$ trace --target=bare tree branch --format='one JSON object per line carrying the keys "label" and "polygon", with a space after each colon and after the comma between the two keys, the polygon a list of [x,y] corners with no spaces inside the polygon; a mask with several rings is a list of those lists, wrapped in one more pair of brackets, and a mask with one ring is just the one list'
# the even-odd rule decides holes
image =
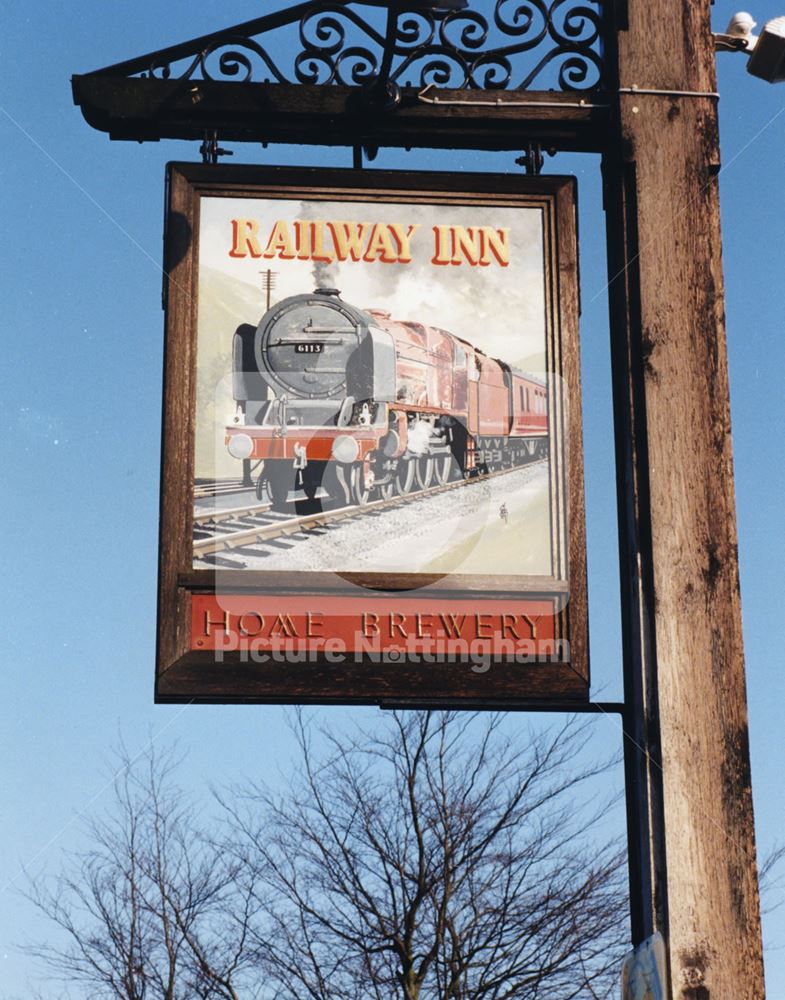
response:
{"label": "bare tree branch", "polygon": [[66,859],[66,875],[31,882],[27,897],[63,931],[64,945],[41,944],[29,950],[44,962],[49,971],[94,1000],[240,1000],[241,983],[243,997],[259,997],[259,990],[250,986],[246,938],[255,910],[247,878],[245,894],[240,890],[236,868],[220,847],[211,842],[172,779],[177,760],[171,752],[159,756],[152,750],[136,762],[120,749],[112,806],[106,817],[92,821],[88,828],[89,850]]}
{"label": "bare tree branch", "polygon": [[602,841],[597,826],[604,813],[585,801],[584,788],[606,768],[586,755],[587,730],[573,721],[519,743],[506,736],[503,716],[470,717],[463,713],[408,713],[389,716],[388,724],[352,736],[323,733],[323,750],[318,756],[301,715],[294,721],[300,755],[300,780],[282,796],[255,785],[243,791],[243,808],[228,806],[235,835],[231,849],[258,884],[257,958],[274,996],[319,999],[481,1000],[594,998],[613,994],[628,930],[623,850]]}
{"label": "bare tree branch", "polygon": [[209,828],[174,784],[175,757],[151,753],[136,763],[122,750],[111,810],[89,826],[89,850],[69,858],[60,877],[31,883],[29,897],[60,929],[65,944],[43,944],[32,950],[66,986],[93,1000],[595,1000],[613,995],[628,931],[623,852],[600,833],[607,802],[598,800],[596,780],[608,767],[587,754],[588,730],[572,720],[548,732],[512,739],[504,716],[411,712],[387,715],[369,731],[313,733],[300,713],[293,726],[299,753],[290,788],[277,794],[258,784],[217,796],[223,819]]}

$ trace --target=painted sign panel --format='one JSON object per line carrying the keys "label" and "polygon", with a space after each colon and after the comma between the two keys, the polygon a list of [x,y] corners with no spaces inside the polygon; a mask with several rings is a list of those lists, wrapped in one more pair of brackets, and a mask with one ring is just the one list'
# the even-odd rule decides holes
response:
{"label": "painted sign panel", "polygon": [[374,701],[433,704],[585,699],[588,685],[577,343],[577,287],[573,181],[563,178],[493,178],[466,175],[453,193],[454,178],[432,174],[176,166],[170,167],[167,227],[167,361],[164,424],[158,694],[161,700]]}

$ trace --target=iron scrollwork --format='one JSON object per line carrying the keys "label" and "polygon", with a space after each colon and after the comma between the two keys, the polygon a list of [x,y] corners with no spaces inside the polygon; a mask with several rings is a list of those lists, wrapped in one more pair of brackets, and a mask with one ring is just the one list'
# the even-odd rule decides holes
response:
{"label": "iron scrollwork", "polygon": [[209,43],[184,58],[181,48],[175,60],[165,50],[152,59],[144,75],[160,78],[227,80],[314,84],[370,85],[378,78],[388,44],[389,79],[392,85],[422,87],[433,85],[458,89],[519,90],[535,89],[584,90],[602,87],[602,11],[594,0],[495,0],[492,15],[469,9],[408,9],[402,4],[390,35],[385,34],[385,4],[371,0],[298,4],[297,18],[285,23],[278,17],[273,28],[266,30],[261,17],[254,33],[238,33],[235,28],[212,37]]}

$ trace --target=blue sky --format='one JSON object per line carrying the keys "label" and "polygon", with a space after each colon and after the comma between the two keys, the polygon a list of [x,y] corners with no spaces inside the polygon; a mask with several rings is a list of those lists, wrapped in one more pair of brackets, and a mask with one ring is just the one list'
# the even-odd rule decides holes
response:
{"label": "blue sky", "polygon": [[[80,817],[102,807],[112,747],[121,733],[133,753],[152,739],[177,740],[187,753],[185,780],[194,790],[285,761],[291,749],[281,709],[258,707],[181,707],[152,705],[162,344],[161,251],[164,163],[199,159],[196,143],[122,144],[88,128],[71,100],[69,76],[258,15],[261,5],[245,0],[222,6],[140,0],[134,5],[86,0],[78,6],[4,4],[0,102],[4,391],[0,400],[4,526],[2,697],[0,704],[0,990],[25,996],[32,966],[16,945],[47,932],[14,889],[22,883],[21,870],[57,866],[61,850],[81,845]],[[782,496],[785,464],[783,374],[785,85],[770,86],[747,75],[743,56],[718,56],[723,170],[720,174],[734,445],[756,820],[762,854],[782,836],[784,591]],[[592,655],[595,695],[607,701],[621,695],[618,595],[604,234],[597,157],[560,155],[546,162],[546,172],[578,175],[581,216],[582,336]],[[349,150],[234,147],[233,162],[351,165]],[[766,922],[768,995],[785,995],[785,913],[775,913]],[[441,169],[447,164],[445,153],[381,153],[377,166]],[[449,158],[450,169],[513,170],[514,155],[468,154]],[[613,747],[619,740],[616,720],[600,718],[595,725],[598,743]],[[734,8],[723,0],[714,7],[715,30],[722,30]],[[332,709],[324,717],[339,724],[368,713]],[[759,23],[784,12],[768,4],[752,11]]]}

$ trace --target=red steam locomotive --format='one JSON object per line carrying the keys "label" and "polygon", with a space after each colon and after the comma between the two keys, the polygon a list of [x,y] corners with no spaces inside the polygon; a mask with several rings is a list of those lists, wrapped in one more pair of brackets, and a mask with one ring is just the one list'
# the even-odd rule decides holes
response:
{"label": "red steam locomotive", "polygon": [[517,465],[547,455],[548,437],[547,389],[545,383],[483,353],[471,344],[437,327],[394,320],[385,311],[359,309],[343,301],[336,289],[320,288],[312,293],[288,297],[272,307],[256,327],[242,324],[234,335],[233,394],[238,405],[236,423],[226,429],[226,445],[231,455],[261,468],[256,487],[260,499],[266,490],[275,506],[284,506],[292,495],[314,499],[322,488],[338,502],[364,504],[374,495],[386,498],[476,474]]}

